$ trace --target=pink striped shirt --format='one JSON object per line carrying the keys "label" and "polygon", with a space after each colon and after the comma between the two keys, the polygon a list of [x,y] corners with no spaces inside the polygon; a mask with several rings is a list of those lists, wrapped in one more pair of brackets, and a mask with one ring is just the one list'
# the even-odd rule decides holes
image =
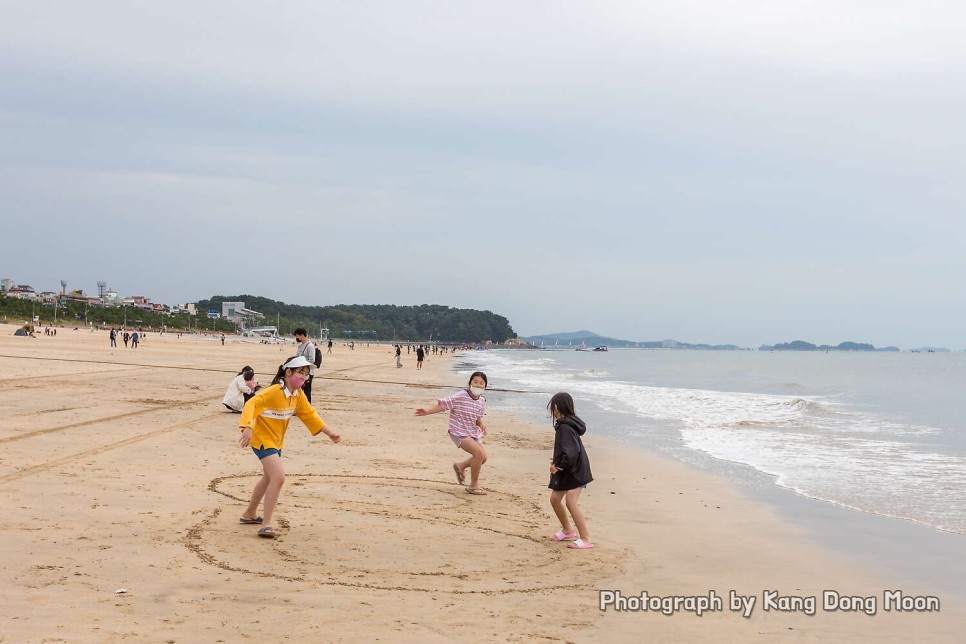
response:
{"label": "pink striped shirt", "polygon": [[439,399],[438,404],[445,410],[450,410],[448,432],[451,436],[462,437],[468,437],[478,439],[482,436],[482,430],[475,422],[485,414],[485,397],[481,396],[475,401],[465,389],[450,397]]}

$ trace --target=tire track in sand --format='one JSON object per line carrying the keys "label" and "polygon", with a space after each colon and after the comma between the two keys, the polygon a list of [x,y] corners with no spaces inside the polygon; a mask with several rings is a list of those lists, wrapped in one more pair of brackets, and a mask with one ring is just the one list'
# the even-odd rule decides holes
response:
{"label": "tire track in sand", "polygon": [[[48,434],[115,420],[164,411],[170,408],[166,406],[138,410],[107,417],[93,419],[55,427],[37,430],[23,434],[2,438],[0,438],[0,445]],[[212,399],[211,395],[206,397],[192,400],[182,401],[172,401],[176,404],[183,405],[196,405],[206,402],[210,403]]]}
{"label": "tire track in sand", "polygon": [[[0,476],[0,485],[43,472],[86,458],[108,451],[134,444],[151,438],[183,429],[189,428],[202,422],[209,421],[224,414],[219,412],[211,415],[201,417],[186,423],[180,423],[174,426],[161,429],[93,448],[54,460],[27,467],[5,475]],[[143,410],[147,413],[160,410]],[[132,414],[125,414],[117,417],[124,417]]]}

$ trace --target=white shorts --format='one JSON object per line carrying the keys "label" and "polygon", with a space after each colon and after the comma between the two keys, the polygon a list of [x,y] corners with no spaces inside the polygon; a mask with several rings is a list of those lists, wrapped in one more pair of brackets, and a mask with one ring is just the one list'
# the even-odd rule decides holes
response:
{"label": "white shorts", "polygon": [[481,437],[463,436],[457,436],[450,434],[449,435],[452,441],[453,441],[457,448],[459,448],[462,442],[467,439],[471,439],[475,441],[479,444],[481,444]]}

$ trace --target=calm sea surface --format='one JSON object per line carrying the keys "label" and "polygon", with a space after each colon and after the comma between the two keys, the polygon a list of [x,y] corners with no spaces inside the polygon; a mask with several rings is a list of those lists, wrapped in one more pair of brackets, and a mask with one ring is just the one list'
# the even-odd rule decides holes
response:
{"label": "calm sea surface", "polygon": [[[545,403],[558,390],[573,394],[578,412],[588,423],[588,431],[670,454],[687,462],[756,484],[781,486],[801,495],[859,511],[920,523],[942,531],[966,534],[966,353],[773,352],[612,349],[607,352],[577,351],[484,351],[462,354],[457,370],[465,376],[477,368],[487,372],[493,391],[487,393],[489,405],[549,426]],[[504,388],[530,392],[521,394],[497,391]]]}

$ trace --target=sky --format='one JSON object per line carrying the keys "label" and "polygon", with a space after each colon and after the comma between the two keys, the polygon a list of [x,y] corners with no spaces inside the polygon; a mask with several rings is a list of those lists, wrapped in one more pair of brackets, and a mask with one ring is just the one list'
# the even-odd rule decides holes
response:
{"label": "sky", "polygon": [[296,304],[437,304],[498,312],[523,336],[587,329],[614,338],[755,346],[793,341],[966,349],[966,195],[966,7],[953,1],[827,0],[527,1],[336,1],[88,0],[78,3],[0,0],[0,277],[53,292],[61,283],[96,294],[98,280],[120,293],[175,305],[219,295],[254,294]]}

